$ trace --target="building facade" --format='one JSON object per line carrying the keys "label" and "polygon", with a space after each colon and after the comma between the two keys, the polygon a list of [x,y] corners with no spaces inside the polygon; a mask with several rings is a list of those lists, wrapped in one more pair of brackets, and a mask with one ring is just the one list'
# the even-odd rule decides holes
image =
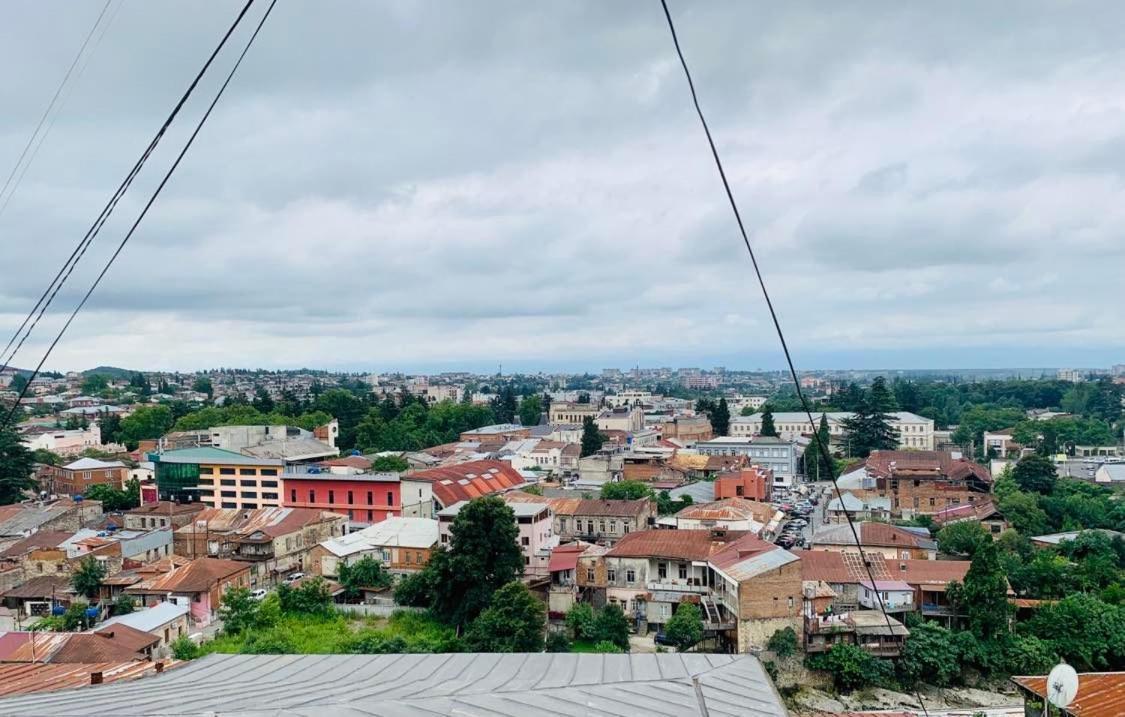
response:
{"label": "building facade", "polygon": [[[855,414],[848,412],[813,413],[813,424],[809,422],[807,414],[801,412],[779,412],[773,414],[775,427],[781,438],[792,439],[802,436],[811,436],[819,425],[822,415],[827,416],[830,440],[847,452],[847,438],[844,422]],[[910,412],[899,411],[890,413],[890,426],[896,432],[900,448],[931,451],[935,449],[934,436],[934,421]],[[746,417],[732,417],[730,427],[731,436],[750,437],[761,434],[762,414],[756,413]]]}
{"label": "building facade", "polygon": [[291,469],[282,475],[283,493],[283,503],[284,507],[319,509],[347,515],[352,530],[357,530],[393,517],[402,517],[402,486],[397,473],[367,473],[348,475],[338,475],[326,473],[297,472]]}

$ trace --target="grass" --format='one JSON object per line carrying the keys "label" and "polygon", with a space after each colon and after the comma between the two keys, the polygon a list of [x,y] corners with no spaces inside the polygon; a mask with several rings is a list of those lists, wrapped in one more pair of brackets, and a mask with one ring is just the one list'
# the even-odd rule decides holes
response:
{"label": "grass", "polygon": [[424,613],[400,612],[388,619],[371,617],[359,618],[338,613],[323,616],[296,614],[285,614],[276,625],[236,635],[222,634],[202,645],[202,653],[253,654],[337,654],[357,652],[373,652],[392,647],[401,652],[425,652],[456,651],[457,643],[453,630]]}

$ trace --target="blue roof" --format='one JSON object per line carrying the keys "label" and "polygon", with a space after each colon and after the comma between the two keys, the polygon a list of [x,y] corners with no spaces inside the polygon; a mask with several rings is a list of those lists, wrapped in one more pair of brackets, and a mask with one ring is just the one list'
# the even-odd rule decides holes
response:
{"label": "blue roof", "polygon": [[167,451],[163,453],[153,455],[156,461],[164,463],[197,464],[220,464],[266,466],[282,466],[285,462],[280,459],[274,459],[258,458],[227,450],[211,447],[194,447]]}

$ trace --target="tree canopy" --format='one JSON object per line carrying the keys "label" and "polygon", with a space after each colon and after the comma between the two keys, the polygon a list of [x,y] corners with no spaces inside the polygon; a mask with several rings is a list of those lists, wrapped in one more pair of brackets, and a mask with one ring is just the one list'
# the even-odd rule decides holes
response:
{"label": "tree canopy", "polygon": [[581,444],[580,457],[586,457],[592,455],[598,452],[606,441],[606,437],[598,429],[596,423],[592,417],[588,416],[583,420],[583,430],[581,438]]}
{"label": "tree canopy", "polygon": [[608,482],[602,485],[600,492],[600,498],[608,500],[634,500],[642,498],[650,497],[652,494],[651,490],[646,484],[639,481],[619,481],[617,482]]}
{"label": "tree canopy", "polygon": [[37,487],[32,475],[33,467],[33,455],[22,442],[12,426],[0,427],[0,505],[18,502],[23,498],[23,492]]}
{"label": "tree canopy", "polygon": [[679,603],[674,614],[665,625],[664,631],[667,638],[682,653],[702,641],[704,629],[701,611],[697,604],[684,601]]}
{"label": "tree canopy", "polygon": [[535,597],[521,581],[517,580],[503,585],[491,597],[489,604],[470,625],[465,634],[466,643],[470,650],[481,652],[541,652],[544,647],[544,632],[546,624],[546,608],[543,602]]}

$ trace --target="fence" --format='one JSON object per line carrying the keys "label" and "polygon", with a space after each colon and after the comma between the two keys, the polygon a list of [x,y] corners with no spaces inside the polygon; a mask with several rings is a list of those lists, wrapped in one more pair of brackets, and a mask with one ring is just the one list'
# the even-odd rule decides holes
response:
{"label": "fence", "polygon": [[338,611],[349,614],[358,615],[380,617],[390,617],[395,611],[416,612],[422,612],[424,608],[401,606],[390,603],[381,603],[377,604],[338,604],[334,606]]}

